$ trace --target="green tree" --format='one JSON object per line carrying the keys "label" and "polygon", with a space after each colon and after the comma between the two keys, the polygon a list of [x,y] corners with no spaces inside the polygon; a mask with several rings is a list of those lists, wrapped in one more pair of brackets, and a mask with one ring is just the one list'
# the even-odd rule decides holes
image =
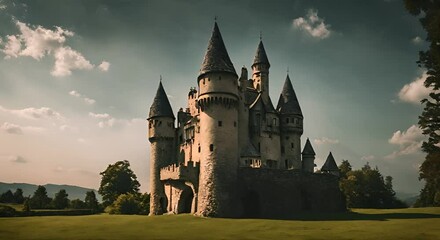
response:
{"label": "green tree", "polygon": [[95,194],[94,191],[87,191],[86,194],[85,201],[84,201],[86,208],[91,209],[92,209],[93,212],[98,212],[99,210],[99,204]]}
{"label": "green tree", "polygon": [[53,199],[52,204],[55,209],[64,209],[68,207],[69,203],[68,195],[65,189],[60,189],[58,193],[55,194],[55,198]]}
{"label": "green tree", "polygon": [[139,214],[141,209],[141,204],[139,200],[139,194],[129,193],[125,194],[123,194],[119,195],[117,199],[109,206],[106,208],[106,212],[110,214]]}
{"label": "green tree", "polygon": [[86,209],[87,207],[84,201],[83,201],[79,199],[75,199],[70,201],[70,208],[75,209]]}
{"label": "green tree", "polygon": [[47,208],[49,207],[51,202],[51,198],[48,197],[47,194],[46,188],[43,186],[39,185],[30,200],[30,205],[32,209],[40,209]]}
{"label": "green tree", "polygon": [[352,171],[352,167],[348,160],[343,160],[340,166],[339,165],[340,173],[340,177],[342,178],[346,178],[348,173],[348,172]]}
{"label": "green tree", "polygon": [[405,5],[408,11],[413,15],[419,17],[420,22],[427,34],[426,40],[429,44],[429,48],[425,51],[420,51],[419,56],[418,65],[426,70],[428,76],[424,83],[425,87],[429,87],[431,91],[428,98],[421,100],[424,107],[422,114],[419,117],[419,124],[425,135],[428,136],[428,140],[423,143],[422,148],[427,154],[425,159],[420,168],[420,179],[425,180],[425,184],[422,190],[419,198],[417,202],[417,206],[440,206],[440,201],[436,201],[436,196],[440,196],[440,103],[440,12],[440,1],[436,0],[405,0]]}
{"label": "green tree", "polygon": [[25,199],[23,205],[23,212],[28,213],[32,212],[31,211],[30,198],[28,197],[26,198]]}
{"label": "green tree", "polygon": [[9,190],[1,194],[0,198],[0,202],[5,203],[14,203],[14,196],[11,190]]}
{"label": "green tree", "polygon": [[23,190],[21,188],[17,188],[13,195],[14,199],[14,202],[20,204],[22,204],[23,203],[25,199],[23,195]]}
{"label": "green tree", "polygon": [[139,198],[140,204],[140,210],[139,214],[146,215],[150,214],[149,213],[150,207],[150,194],[148,193],[143,193],[145,194],[141,194]]}
{"label": "green tree", "polygon": [[103,205],[107,206],[114,202],[118,197],[119,195],[124,194],[131,193],[135,194],[139,192],[140,185],[134,172],[130,169],[130,165],[128,161],[124,160],[125,161],[119,161],[114,164],[110,164],[105,171],[101,172],[100,175],[102,175],[99,191],[98,191],[103,197]]}

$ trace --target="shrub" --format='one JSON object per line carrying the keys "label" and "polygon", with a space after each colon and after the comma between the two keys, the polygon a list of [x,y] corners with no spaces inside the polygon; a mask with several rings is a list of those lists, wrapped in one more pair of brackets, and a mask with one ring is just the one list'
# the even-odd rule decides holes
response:
{"label": "shrub", "polygon": [[123,194],[119,195],[117,199],[110,205],[104,210],[110,214],[139,214],[141,209],[140,202],[137,195],[135,194],[130,193],[126,194]]}
{"label": "shrub", "polygon": [[0,205],[0,217],[12,217],[17,215],[17,211],[13,208],[9,206]]}

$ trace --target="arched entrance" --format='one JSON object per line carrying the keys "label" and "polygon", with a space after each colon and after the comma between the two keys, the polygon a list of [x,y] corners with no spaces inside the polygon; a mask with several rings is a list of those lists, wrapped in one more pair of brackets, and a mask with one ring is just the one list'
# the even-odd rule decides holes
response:
{"label": "arched entrance", "polygon": [[256,191],[252,190],[250,191],[249,191],[243,196],[242,201],[243,213],[243,217],[248,218],[256,218],[260,217],[260,210],[261,212],[260,205],[260,200],[259,195]]}
{"label": "arched entrance", "polygon": [[192,189],[188,186],[186,186],[182,192],[179,200],[177,212],[178,214],[183,213],[191,213],[193,200],[194,200],[194,194]]}
{"label": "arched entrance", "polygon": [[167,209],[168,201],[166,197],[161,197],[159,201],[160,201],[160,206],[163,214],[164,213],[168,212]]}

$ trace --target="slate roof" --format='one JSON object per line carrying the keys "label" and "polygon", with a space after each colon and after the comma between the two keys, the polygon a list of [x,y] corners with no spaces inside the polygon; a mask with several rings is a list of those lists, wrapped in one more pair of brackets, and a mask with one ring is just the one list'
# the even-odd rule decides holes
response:
{"label": "slate roof", "polygon": [[160,82],[155,96],[149,112],[149,118],[158,117],[171,117],[175,119],[171,106],[165,91],[163,87],[162,82]]}
{"label": "slate roof", "polygon": [[325,163],[324,164],[321,169],[321,171],[339,171],[339,169],[331,152],[330,152],[327,158]]}
{"label": "slate roof", "polygon": [[311,144],[309,139],[307,138],[304,148],[302,152],[303,155],[316,155],[314,150]]}
{"label": "slate roof", "polygon": [[204,59],[200,70],[199,77],[209,72],[229,72],[237,75],[234,67],[232,63],[228,54],[225,46],[219,29],[216,22],[213,29],[212,35],[208,43],[208,47],[204,57]]}
{"label": "slate roof", "polygon": [[280,93],[280,98],[278,102],[277,109],[281,114],[291,114],[296,115],[303,116],[302,113],[298,100],[292,85],[289,75],[287,75],[281,94]]}
{"label": "slate roof", "polygon": [[266,52],[263,44],[261,40],[257,48],[256,54],[254,58],[253,65],[262,63],[266,64],[270,66]]}

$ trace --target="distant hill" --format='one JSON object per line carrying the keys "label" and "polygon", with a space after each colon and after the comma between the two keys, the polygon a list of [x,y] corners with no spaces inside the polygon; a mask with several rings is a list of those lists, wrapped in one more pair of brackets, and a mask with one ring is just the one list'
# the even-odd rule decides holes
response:
{"label": "distant hill", "polygon": [[[102,198],[96,190],[77,186],[69,185],[45,184],[47,185],[43,185],[46,189],[49,197],[53,198],[57,192],[61,189],[65,189],[68,194],[68,198],[71,200],[75,199],[79,199],[84,200],[86,192],[93,190],[95,193],[97,198],[101,203]],[[18,188],[22,189],[24,193],[23,195],[26,196],[33,195],[38,186],[39,185],[24,183],[6,183],[0,182],[0,194],[9,190],[13,192]]]}
{"label": "distant hill", "polygon": [[417,199],[418,199],[419,195],[418,193],[412,193],[396,192],[396,197],[401,200],[405,202],[409,207],[413,206]]}

